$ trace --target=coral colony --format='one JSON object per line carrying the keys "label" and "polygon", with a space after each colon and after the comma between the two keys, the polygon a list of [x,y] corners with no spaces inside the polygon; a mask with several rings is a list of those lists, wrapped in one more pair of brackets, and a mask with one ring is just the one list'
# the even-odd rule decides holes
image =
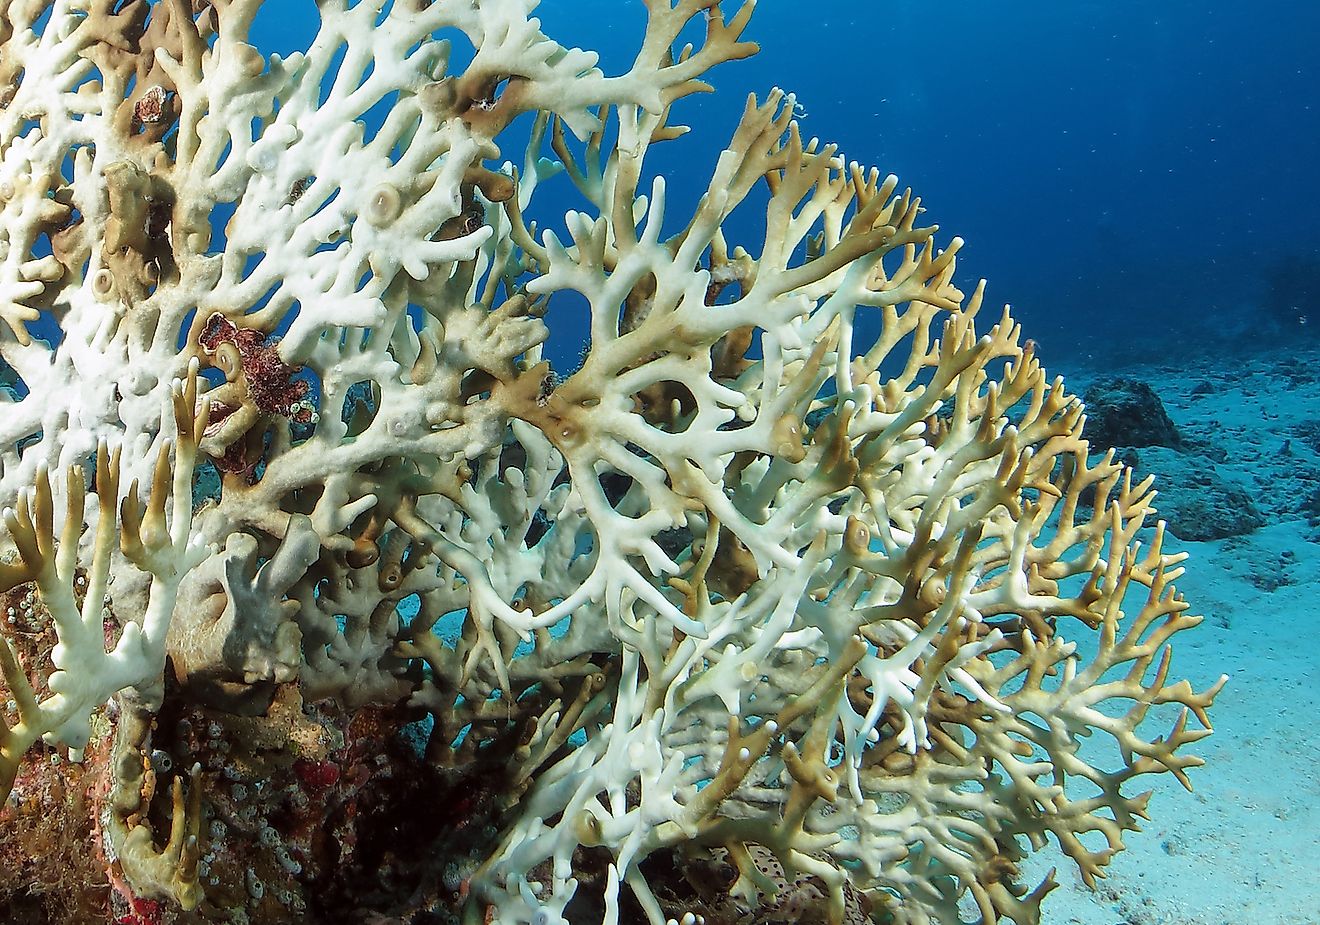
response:
{"label": "coral colony", "polygon": [[[1023,883],[1023,856],[1053,846],[1092,884],[1147,808],[1129,779],[1168,771],[1184,783],[1214,695],[1170,678],[1170,637],[1198,623],[1171,583],[1181,573],[1152,517],[1152,490],[1107,456],[1088,458],[1082,405],[1046,374],[1014,321],[953,286],[958,238],[938,242],[912,193],[799,133],[791,94],[749,100],[690,215],[666,215],[666,184],[646,158],[685,131],[675,120],[710,68],[756,51],[743,37],[754,4],[722,10],[718,0],[644,0],[648,24],[631,68],[606,77],[593,54],[543,36],[529,0],[325,0],[307,53],[268,57],[246,41],[260,0],[4,0],[0,31],[0,500],[3,505],[0,904],[10,922],[685,923],[1036,923],[1053,881]],[[580,365],[556,369],[542,356],[551,328],[585,336]],[[554,183],[579,209],[538,212],[538,191]]]}

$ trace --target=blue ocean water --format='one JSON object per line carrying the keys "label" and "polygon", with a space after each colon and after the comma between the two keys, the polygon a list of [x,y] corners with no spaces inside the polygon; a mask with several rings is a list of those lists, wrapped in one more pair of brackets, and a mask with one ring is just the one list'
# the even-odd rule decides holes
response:
{"label": "blue ocean water", "polygon": [[[760,0],[747,34],[763,48],[752,60],[722,65],[709,76],[717,92],[680,103],[677,114],[694,132],[674,146],[664,168],[672,191],[703,189],[712,157],[732,131],[747,95],[778,85],[799,95],[804,133],[838,143],[845,156],[896,174],[924,198],[932,220],[968,241],[960,269],[967,281],[988,277],[992,303],[1009,302],[1048,360],[1082,361],[1122,353],[1151,355],[1198,345],[1237,345],[1245,328],[1278,339],[1320,307],[1274,305],[1279,277],[1310,279],[1308,298],[1320,297],[1320,113],[1314,90],[1319,74],[1320,5],[1280,0],[1248,6],[1199,0],[986,3],[981,0],[842,2],[823,4]],[[547,33],[563,44],[598,50],[607,74],[625,71],[643,32],[644,6],[617,0],[544,0],[536,11]],[[315,31],[316,15],[309,2],[281,0],[262,12],[254,35],[264,50],[304,48]]]}

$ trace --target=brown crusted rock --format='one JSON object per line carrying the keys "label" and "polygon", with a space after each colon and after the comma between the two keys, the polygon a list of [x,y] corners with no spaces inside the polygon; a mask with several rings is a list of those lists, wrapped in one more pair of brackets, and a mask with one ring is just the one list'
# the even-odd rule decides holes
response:
{"label": "brown crusted rock", "polygon": [[1181,436],[1154,390],[1147,384],[1136,379],[1114,377],[1097,381],[1084,394],[1087,417],[1086,436],[1094,451],[1115,447],[1138,447],[1159,446],[1177,448],[1182,444]]}

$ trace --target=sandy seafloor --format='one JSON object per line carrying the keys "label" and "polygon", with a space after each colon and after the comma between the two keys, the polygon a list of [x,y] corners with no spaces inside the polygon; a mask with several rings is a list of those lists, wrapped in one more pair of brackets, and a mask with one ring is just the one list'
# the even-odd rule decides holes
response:
{"label": "sandy seafloor", "polygon": [[[1320,921],[1320,709],[1320,529],[1297,504],[1320,488],[1320,455],[1300,437],[1311,424],[1320,430],[1320,351],[1290,351],[1230,362],[1188,360],[1104,370],[1148,382],[1158,393],[1183,437],[1223,452],[1218,474],[1248,489],[1267,523],[1245,535],[1214,541],[1173,543],[1191,554],[1178,585],[1204,623],[1175,637],[1173,677],[1189,677],[1198,691],[1226,673],[1230,679],[1210,712],[1215,734],[1189,748],[1206,759],[1206,766],[1190,771],[1195,792],[1187,793],[1171,775],[1148,776],[1133,782],[1154,790],[1143,831],[1126,835],[1127,850],[1117,856],[1093,893],[1053,846],[1030,860],[1026,869],[1034,884],[1055,864],[1060,885],[1044,903],[1044,925],[1317,925]],[[1082,392],[1095,373],[1062,368],[1071,391]]]}

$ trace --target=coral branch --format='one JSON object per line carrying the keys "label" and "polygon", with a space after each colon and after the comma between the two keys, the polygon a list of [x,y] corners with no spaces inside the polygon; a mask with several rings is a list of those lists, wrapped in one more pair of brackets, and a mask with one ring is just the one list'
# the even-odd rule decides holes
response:
{"label": "coral branch", "polygon": [[[191,914],[189,921],[450,921],[534,925],[603,921],[888,923],[1037,922],[1054,881],[1020,883],[1024,854],[1053,845],[1093,884],[1147,811],[1131,780],[1165,772],[1187,785],[1221,680],[1200,691],[1176,675],[1171,644],[1200,621],[1174,587],[1183,563],[1154,517],[1152,485],[1088,446],[1082,404],[1046,372],[1010,312],[984,312],[986,289],[955,286],[962,240],[941,237],[911,190],[800,131],[795,96],[779,89],[749,99],[685,216],[665,171],[684,105],[718,66],[749,56],[752,1],[642,0],[647,25],[621,74],[543,34],[531,0],[322,0],[307,51],[269,57],[248,42],[260,0],[8,2],[0,19],[0,432],[1,623],[0,820],[34,832],[48,810],[99,834],[100,909],[68,908],[67,922]],[[557,369],[546,348],[553,328],[585,343],[577,365]]]}

